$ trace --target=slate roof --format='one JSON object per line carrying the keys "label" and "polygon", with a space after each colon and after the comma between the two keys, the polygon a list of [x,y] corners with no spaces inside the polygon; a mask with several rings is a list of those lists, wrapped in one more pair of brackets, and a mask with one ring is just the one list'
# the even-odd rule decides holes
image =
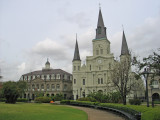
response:
{"label": "slate roof", "polygon": [[54,74],[59,74],[64,75],[62,74],[73,75],[61,69],[44,69],[42,70],[35,71],[25,74],[23,74],[23,76],[32,75],[41,75]]}

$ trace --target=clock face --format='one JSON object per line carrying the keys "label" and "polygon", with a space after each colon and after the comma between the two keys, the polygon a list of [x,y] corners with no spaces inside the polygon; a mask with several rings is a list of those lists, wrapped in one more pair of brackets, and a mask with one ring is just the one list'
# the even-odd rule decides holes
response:
{"label": "clock face", "polygon": [[99,64],[102,63],[101,59],[99,59],[98,62]]}

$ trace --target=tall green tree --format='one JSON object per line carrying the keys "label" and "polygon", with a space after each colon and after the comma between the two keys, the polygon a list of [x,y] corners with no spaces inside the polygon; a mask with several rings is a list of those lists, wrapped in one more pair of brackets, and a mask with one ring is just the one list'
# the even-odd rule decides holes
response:
{"label": "tall green tree", "polygon": [[16,103],[18,97],[19,97],[23,94],[25,89],[26,89],[26,82],[20,81],[16,82],[12,81],[7,81],[9,82],[6,82],[3,84],[2,91],[3,96],[6,98],[6,103]]}

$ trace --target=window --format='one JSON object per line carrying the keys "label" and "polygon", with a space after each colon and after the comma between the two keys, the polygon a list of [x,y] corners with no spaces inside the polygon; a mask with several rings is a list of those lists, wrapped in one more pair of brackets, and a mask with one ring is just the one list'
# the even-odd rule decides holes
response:
{"label": "window", "polygon": [[33,89],[35,89],[35,85],[33,83],[32,88]]}
{"label": "window", "polygon": [[42,89],[44,89],[44,85],[42,83],[41,88]]}
{"label": "window", "polygon": [[52,91],[55,89],[55,85],[53,84],[51,85]]}
{"label": "window", "polygon": [[101,54],[103,54],[103,49],[99,50],[101,51]]}
{"label": "window", "polygon": [[76,79],[74,79],[74,84],[76,84]]}
{"label": "window", "polygon": [[78,66],[78,72],[80,70],[80,66]]}
{"label": "window", "polygon": [[37,89],[39,89],[39,84],[37,84]]}
{"label": "window", "polygon": [[57,79],[60,79],[60,75],[58,73],[57,75]]}
{"label": "window", "polygon": [[67,84],[64,85],[64,90],[67,90]]}
{"label": "window", "polygon": [[53,73],[51,77],[53,79],[55,79],[55,77]]}
{"label": "window", "polygon": [[60,85],[58,83],[56,86],[57,90],[59,90],[60,89]]}
{"label": "window", "polygon": [[51,79],[50,78],[50,75],[47,75],[47,80]]}
{"label": "window", "polygon": [[96,55],[99,55],[99,50],[96,50]]}
{"label": "window", "polygon": [[85,85],[85,79],[83,79],[83,85]]}
{"label": "window", "polygon": [[74,72],[76,70],[76,66],[74,66]]}
{"label": "window", "polygon": [[101,84],[103,84],[103,78],[101,78]]}
{"label": "window", "polygon": [[90,66],[90,72],[91,70],[91,64]]}
{"label": "window", "polygon": [[158,81],[156,80],[155,79],[152,83],[152,85],[158,85]]}
{"label": "window", "polygon": [[111,69],[111,63],[109,63],[109,69]]}
{"label": "window", "polygon": [[50,88],[50,85],[48,83],[47,85],[47,90],[51,89]]}
{"label": "window", "polygon": [[98,84],[100,84],[100,79],[98,77]]}

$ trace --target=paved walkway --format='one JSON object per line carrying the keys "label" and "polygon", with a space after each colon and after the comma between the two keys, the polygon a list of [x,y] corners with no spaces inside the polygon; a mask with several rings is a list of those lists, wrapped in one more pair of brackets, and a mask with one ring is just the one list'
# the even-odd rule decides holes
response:
{"label": "paved walkway", "polygon": [[71,107],[79,109],[85,111],[88,115],[88,120],[124,120],[126,119],[122,117],[107,111],[100,110],[91,108],[84,107],[74,106],[69,106]]}

